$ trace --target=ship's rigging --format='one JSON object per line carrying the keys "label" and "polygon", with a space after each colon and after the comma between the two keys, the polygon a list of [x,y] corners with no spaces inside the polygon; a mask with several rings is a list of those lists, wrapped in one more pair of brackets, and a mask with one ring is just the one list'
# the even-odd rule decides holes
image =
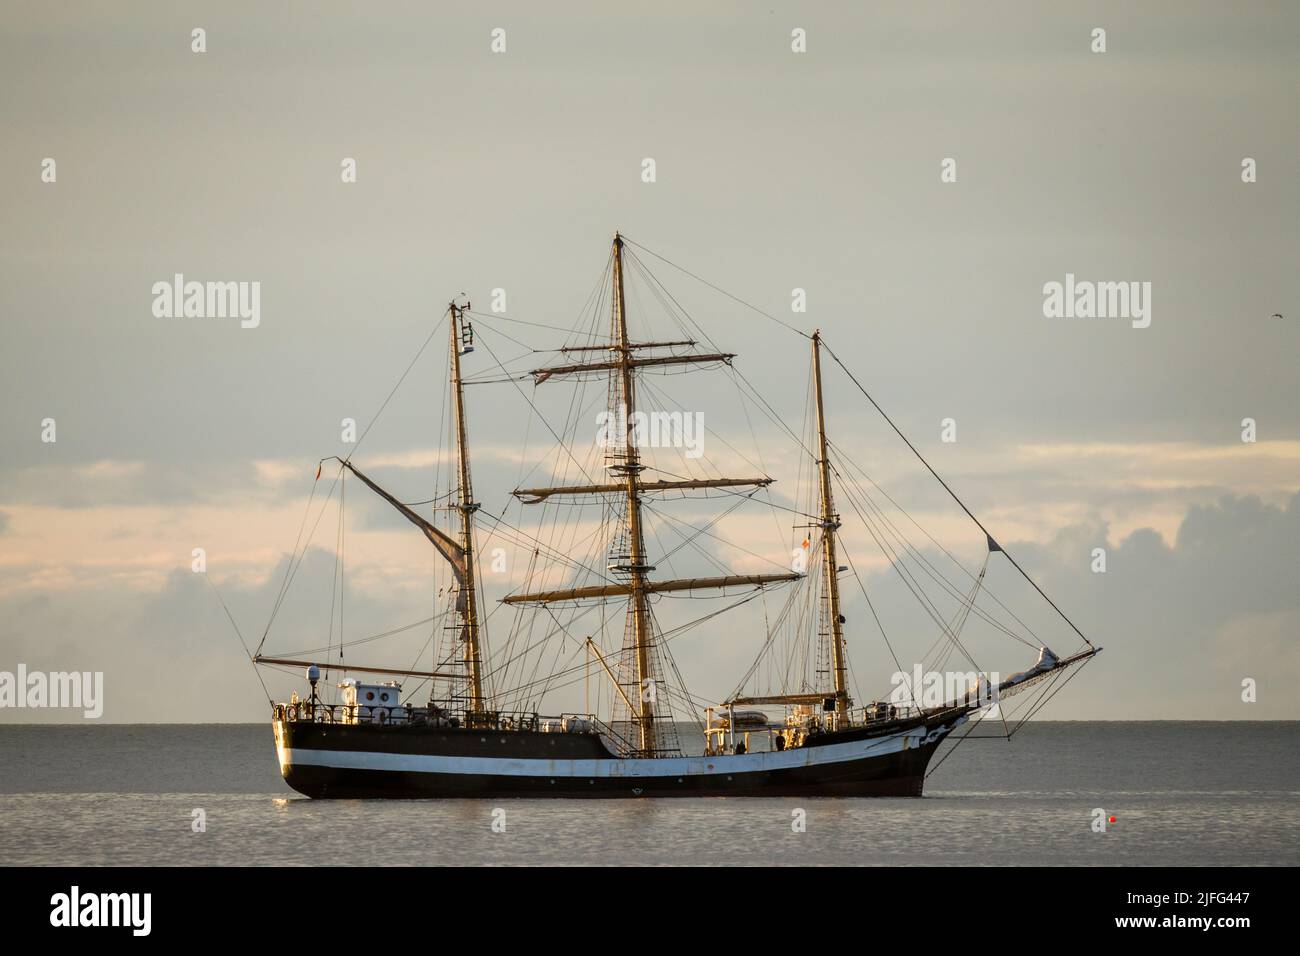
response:
{"label": "ship's rigging", "polygon": [[[275,668],[318,662],[326,668],[417,677],[438,710],[462,714],[467,725],[497,726],[499,714],[538,708],[541,700],[583,687],[584,714],[606,713],[611,741],[624,756],[659,757],[680,752],[676,726],[710,707],[732,712],[739,706],[816,707],[832,726],[850,726],[855,702],[887,695],[876,677],[867,695],[853,673],[841,585],[851,581],[898,674],[907,672],[862,573],[888,572],[912,595],[932,635],[924,666],[942,670],[955,658],[984,674],[964,637],[970,623],[1037,650],[1047,644],[987,586],[991,557],[1000,554],[1084,643],[1080,650],[1007,686],[1006,698],[1033,686],[1039,689],[1018,712],[1020,722],[1032,715],[1075,673],[1063,665],[1089,660],[1096,650],[929,465],[818,333],[804,334],[811,361],[804,431],[800,435],[736,366],[734,353],[719,348],[629,246],[680,269],[657,254],[616,234],[605,269],[582,312],[586,319],[558,349],[535,349],[504,330],[503,323],[552,332],[561,327],[475,311],[455,300],[447,307],[449,452],[436,458],[440,474],[433,497],[405,502],[352,463],[360,442],[338,465],[305,539],[317,495],[314,485],[276,603],[255,658]],[[345,640],[342,620],[343,488],[351,475],[418,528],[441,556],[446,580],[434,613],[411,624]],[[974,570],[938,542],[829,434],[823,385],[825,352],[986,539],[982,563]],[[720,370],[734,388],[755,445],[752,459],[712,429],[709,435],[749,477],[739,477],[680,454],[647,453],[634,422],[643,405],[671,406],[662,388],[649,378],[708,368]],[[478,386],[513,389],[529,411],[512,502],[495,512],[474,499],[468,421],[475,410],[465,391]],[[337,493],[339,511],[328,643],[322,647],[262,655],[273,622],[304,562],[321,517]],[[728,694],[716,679],[712,698],[690,692],[671,651],[676,639],[741,608],[755,628],[757,657]],[[754,410],[793,442],[803,473],[792,496],[776,493],[751,416]],[[430,635],[409,667],[359,666],[345,662],[343,651],[425,629]],[[767,507],[779,538],[795,533],[795,548],[758,550],[730,539],[723,529],[749,503]],[[486,612],[482,554],[510,547],[523,568],[495,587]],[[665,627],[657,607],[679,597],[726,602]],[[844,534],[845,515],[879,554],[879,566],[859,570]],[[632,336],[630,314],[644,316],[653,304],[675,327],[668,335]],[[615,415],[622,429],[615,442],[593,443],[582,431],[598,410]],[[541,392],[568,381],[573,387],[561,417],[543,413]],[[672,514],[669,503],[701,499],[726,507],[695,520]],[[462,360],[479,344],[493,366],[463,375]],[[635,273],[648,300],[629,312],[628,273]],[[554,442],[550,455],[529,456],[535,430]],[[498,647],[489,640],[488,624],[496,616],[509,619]],[[398,381],[404,380],[437,333],[436,327]],[[505,342],[525,350],[503,358],[495,350]],[[907,703],[919,705],[917,686],[907,686]],[[456,532],[444,531],[437,514],[445,514]],[[589,705],[593,683],[602,704]],[[535,476],[549,464],[549,480]],[[418,512],[431,505],[433,521]]]}

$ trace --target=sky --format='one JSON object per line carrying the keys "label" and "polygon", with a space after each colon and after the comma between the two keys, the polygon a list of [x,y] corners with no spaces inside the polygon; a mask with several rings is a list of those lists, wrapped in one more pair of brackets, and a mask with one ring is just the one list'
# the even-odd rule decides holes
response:
{"label": "sky", "polygon": [[[483,320],[482,341],[522,361],[579,323],[617,231],[757,308],[717,295],[648,252],[639,254],[787,422],[804,414],[808,342],[761,312],[825,339],[938,471],[1103,653],[1042,715],[1059,719],[1300,719],[1300,286],[1296,224],[1300,219],[1300,13],[1290,4],[769,3],[620,7],[592,4],[49,4],[8,2],[0,20],[0,671],[103,671],[105,722],[265,720],[266,698],[216,595],[252,644],[267,626],[321,458],[353,450],[339,440],[342,418],[373,426],[355,456],[409,501],[432,497],[445,374],[440,338],[385,400],[458,292],[485,313],[497,288],[520,324]],[[420,535],[358,492],[348,554],[346,635],[358,637],[429,616],[439,571]],[[498,508],[543,450],[511,384],[469,389],[478,498]],[[829,429],[854,460],[920,494],[907,452],[835,368],[828,377]],[[797,485],[798,455],[774,421],[737,412],[734,388],[684,384],[683,408],[707,409],[710,426],[759,450],[779,489]],[[179,273],[194,281],[260,282],[259,321],[156,315],[154,286]],[[1146,320],[1045,316],[1045,284],[1078,281],[1150,283]],[[281,648],[323,643],[334,551],[330,531],[304,561],[303,584],[279,615]],[[719,628],[710,639],[673,645],[676,662],[717,696],[753,659],[757,638]],[[727,517],[728,533],[767,560],[785,560],[790,530],[763,513]],[[0,708],[0,722],[80,721],[80,711]],[[959,537],[970,530],[925,497],[928,525]],[[874,688],[884,660],[863,649],[855,669]],[[868,591],[887,588],[888,566],[866,564]],[[867,614],[857,595],[848,600],[851,631]],[[191,571],[193,548],[205,549],[208,579]],[[299,682],[263,673],[278,696]],[[1003,672],[1033,663],[1012,647]],[[806,312],[792,312],[793,289],[806,291]],[[492,370],[484,347],[468,374]]]}

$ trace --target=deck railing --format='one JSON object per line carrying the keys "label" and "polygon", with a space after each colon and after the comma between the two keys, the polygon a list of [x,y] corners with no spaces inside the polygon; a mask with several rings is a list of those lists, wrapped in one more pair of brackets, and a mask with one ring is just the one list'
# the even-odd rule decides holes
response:
{"label": "deck railing", "polygon": [[389,707],[366,705],[329,704],[319,701],[302,700],[272,704],[272,716],[275,721],[351,724],[355,723],[423,726],[437,725],[504,732],[519,731],[565,733],[585,733],[600,736],[614,752],[625,753],[633,749],[630,743],[606,723],[592,714],[562,713],[556,716],[548,716],[533,712],[509,712],[499,711],[477,712],[467,710],[430,712],[427,707],[417,707],[405,704]]}

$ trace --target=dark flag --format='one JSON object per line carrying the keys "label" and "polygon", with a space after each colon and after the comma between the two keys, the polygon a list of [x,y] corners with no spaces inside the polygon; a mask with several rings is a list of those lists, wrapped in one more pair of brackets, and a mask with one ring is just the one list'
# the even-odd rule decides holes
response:
{"label": "dark flag", "polygon": [[987,544],[988,550],[990,553],[995,552],[1002,552],[1003,550],[999,544],[986,532]]}

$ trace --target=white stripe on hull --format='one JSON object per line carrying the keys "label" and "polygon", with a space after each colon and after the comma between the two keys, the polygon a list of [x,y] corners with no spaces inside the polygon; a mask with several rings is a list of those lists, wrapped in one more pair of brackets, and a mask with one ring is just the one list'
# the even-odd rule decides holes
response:
{"label": "white stripe on hull", "polygon": [[720,775],[760,772],[818,766],[893,754],[934,742],[965,721],[965,716],[927,732],[924,726],[887,736],[829,745],[735,755],[670,758],[631,758],[563,760],[400,754],[366,751],[336,751],[307,748],[293,749],[285,747],[280,725],[276,725],[277,751],[282,772],[295,765],[363,770],[520,777],[575,778],[636,778]]}

